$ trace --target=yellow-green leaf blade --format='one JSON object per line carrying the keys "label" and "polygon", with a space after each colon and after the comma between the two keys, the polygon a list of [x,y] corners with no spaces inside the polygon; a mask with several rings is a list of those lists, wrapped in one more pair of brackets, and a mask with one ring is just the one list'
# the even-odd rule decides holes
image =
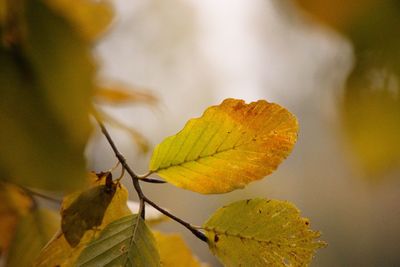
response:
{"label": "yellow-green leaf blade", "polygon": [[307,266],[311,261],[316,250],[326,245],[324,242],[317,240],[321,234],[310,229],[308,220],[301,217],[298,209],[288,202],[284,201],[256,199],[235,202],[216,211],[203,227],[209,240],[209,245],[212,252],[227,266]]}
{"label": "yellow-green leaf blade", "polygon": [[200,118],[190,120],[178,134],[167,138],[155,148],[150,163],[150,170],[174,185],[200,193],[225,193],[243,187],[250,182],[260,179],[274,171],[277,167],[288,155],[292,149],[297,137],[298,126],[296,118],[288,111],[279,105],[262,100],[248,104],[241,100],[231,99],[226,99],[222,104],[208,108]]}
{"label": "yellow-green leaf blade", "polygon": [[78,259],[76,266],[146,266],[150,267],[155,266],[160,266],[160,258],[156,246],[155,240],[152,234],[142,219],[137,215],[132,215],[121,218],[109,224],[100,234],[99,238],[88,244]]}

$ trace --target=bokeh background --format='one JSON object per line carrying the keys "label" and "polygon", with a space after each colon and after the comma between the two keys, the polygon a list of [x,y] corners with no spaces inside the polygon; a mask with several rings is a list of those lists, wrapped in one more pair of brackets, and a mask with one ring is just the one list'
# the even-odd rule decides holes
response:
{"label": "bokeh background", "polygon": [[[116,81],[134,87],[146,88],[160,99],[156,105],[133,105],[118,107],[102,106],[105,110],[122,122],[142,133],[149,141],[151,148],[168,136],[180,130],[189,118],[198,117],[206,107],[217,104],[227,97],[239,98],[249,101],[263,99],[283,105],[298,117],[301,129],[297,145],[288,159],[270,177],[229,194],[205,196],[175,188],[169,185],[145,185],[144,189],[150,198],[179,216],[197,225],[201,225],[215,209],[232,201],[257,196],[291,201],[301,209],[304,216],[311,219],[312,228],[322,232],[322,239],[328,242],[328,247],[318,252],[311,266],[400,266],[400,97],[399,93],[400,55],[400,3],[396,0],[335,1],[243,0],[135,0],[113,0],[116,19],[109,31],[94,50],[101,64],[100,79]],[[112,135],[134,169],[141,173],[146,172],[151,150],[147,153],[141,153],[130,135],[120,129],[110,128]],[[106,170],[115,164],[115,159],[103,137],[97,132],[86,150],[90,169]],[[215,266],[220,266],[204,244],[175,222],[168,222],[158,226],[164,230],[182,233],[199,258]]]}

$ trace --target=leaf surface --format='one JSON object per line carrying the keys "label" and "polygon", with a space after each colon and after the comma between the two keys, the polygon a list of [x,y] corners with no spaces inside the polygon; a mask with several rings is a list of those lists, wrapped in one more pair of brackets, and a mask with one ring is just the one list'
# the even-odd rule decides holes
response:
{"label": "leaf surface", "polygon": [[207,266],[200,263],[198,259],[194,256],[182,238],[179,234],[167,234],[155,231],[153,231],[154,236],[156,240],[159,253],[160,253],[161,262],[162,266],[167,267],[196,267]]}
{"label": "leaf surface", "polygon": [[203,227],[209,240],[209,246],[211,250],[220,260],[226,266],[308,266],[316,250],[326,245],[325,243],[317,240],[321,234],[310,229],[308,219],[301,218],[298,209],[288,202],[284,201],[256,199],[235,202],[216,211],[204,225]]}
{"label": "leaf surface", "polygon": [[89,243],[78,259],[77,266],[144,266],[149,267],[156,266],[160,266],[160,258],[156,246],[155,240],[151,232],[147,227],[143,220],[137,215],[131,215],[122,218],[109,224],[100,234],[98,238]]}
{"label": "leaf surface", "polygon": [[178,134],[167,138],[154,149],[149,169],[176,186],[202,193],[225,193],[244,186],[253,181],[260,179],[274,171],[284,158],[288,156],[297,138],[298,125],[296,119],[290,112],[278,105],[262,100],[248,104],[241,100],[231,99],[226,99],[222,104],[208,108],[200,118],[190,120]]}
{"label": "leaf surface", "polygon": [[31,266],[33,260],[37,257],[41,250],[58,230],[60,220],[58,214],[49,210],[36,210],[23,218],[22,218],[17,227],[16,233],[12,242],[7,258],[7,267],[20,267]]}

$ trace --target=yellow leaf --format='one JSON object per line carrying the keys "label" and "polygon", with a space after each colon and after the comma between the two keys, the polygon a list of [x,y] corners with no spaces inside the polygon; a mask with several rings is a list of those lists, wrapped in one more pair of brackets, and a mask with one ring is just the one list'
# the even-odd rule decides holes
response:
{"label": "yellow leaf", "polygon": [[19,219],[23,216],[25,216],[32,207],[32,200],[23,190],[16,186],[8,183],[0,182],[0,255],[8,249],[11,240],[14,234],[16,225],[17,225]]}
{"label": "yellow leaf", "polygon": [[[96,228],[85,231],[79,243],[74,247],[70,246],[61,230],[59,232],[53,239],[42,251],[35,263],[34,266],[45,266],[43,267],[52,266],[74,266],[77,259],[84,248],[89,243],[100,234],[101,230],[105,228],[110,223],[122,217],[129,215],[131,213],[127,205],[128,195],[126,188],[119,184],[110,203],[105,211],[101,225],[97,226]],[[66,197],[63,203],[63,209],[70,206],[78,198],[80,194],[79,192]],[[91,177],[93,180],[92,186],[94,187],[105,184],[106,180],[103,175],[99,180],[95,174],[91,173]]]}
{"label": "yellow leaf", "polygon": [[108,1],[100,0],[101,1],[83,0],[45,0],[46,3],[57,12],[62,15],[66,18],[73,24],[75,29],[87,40],[92,41],[100,36],[106,29],[112,20],[113,14],[111,7]]}
{"label": "yellow leaf", "polygon": [[285,201],[258,199],[251,200],[244,200],[235,202],[216,211],[207,222],[203,226],[209,241],[209,245],[211,250],[221,261],[226,266],[269,266],[273,267],[300,266],[308,266],[312,259],[316,250],[325,246],[325,243],[317,240],[320,234],[309,229],[309,219],[301,218],[299,210],[290,203]]}
{"label": "yellow leaf", "polygon": [[10,247],[7,257],[7,267],[23,267],[31,266],[32,262],[37,256],[41,250],[56,232],[59,226],[59,215],[52,211],[46,210],[36,210],[21,219],[17,227],[16,233]]}
{"label": "yellow leaf", "polygon": [[238,188],[242,188],[250,182],[260,179],[274,171],[277,167],[290,152],[297,138],[298,125],[295,117],[285,109],[278,105],[262,100],[248,104],[241,100],[227,99],[221,105],[208,108],[201,118],[190,120],[178,134],[167,138],[154,149],[150,164],[150,171],[155,172],[160,176],[174,185],[200,193],[222,193],[231,191]]}
{"label": "yellow leaf", "polygon": [[176,234],[167,234],[154,231],[153,230],[153,234],[156,240],[158,249],[159,250],[162,266],[167,267],[196,267],[207,266],[202,264],[198,260],[192,253],[180,235]]}

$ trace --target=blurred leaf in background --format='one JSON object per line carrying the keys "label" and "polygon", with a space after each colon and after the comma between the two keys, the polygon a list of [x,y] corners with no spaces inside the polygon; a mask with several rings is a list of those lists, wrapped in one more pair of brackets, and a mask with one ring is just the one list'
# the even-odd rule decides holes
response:
{"label": "blurred leaf in background", "polygon": [[17,227],[16,232],[7,257],[7,267],[17,267],[30,266],[41,250],[57,231],[60,219],[58,214],[56,212],[44,209],[34,211],[20,220]]}
{"label": "blurred leaf in background", "polygon": [[[0,36],[1,40],[0,53],[0,85],[0,123],[3,129],[0,133],[0,145],[2,149],[0,156],[0,179],[7,179],[22,185],[51,190],[65,191],[78,188],[86,181],[85,161],[83,152],[91,130],[89,119],[96,69],[91,53],[92,44],[90,41],[99,35],[111,20],[111,11],[102,2],[94,3],[87,1],[42,1],[38,0],[24,1],[10,1],[2,0],[0,6]],[[96,15],[86,16],[91,10],[96,10]],[[76,10],[82,10],[82,14]]]}
{"label": "blurred leaf in background", "polygon": [[400,2],[396,0],[381,1],[377,0],[335,1],[298,0],[299,4],[315,16],[344,34],[348,37],[354,46],[355,60],[355,66],[348,79],[342,104],[342,117],[343,125],[351,146],[367,173],[376,176],[400,165],[400,145],[398,139],[400,135],[400,90],[399,86],[400,68]]}
{"label": "blurred leaf in background", "polygon": [[0,256],[7,250],[12,239],[19,219],[24,216],[29,212],[33,205],[32,200],[25,192],[18,187],[11,184],[0,182],[0,248]]}

